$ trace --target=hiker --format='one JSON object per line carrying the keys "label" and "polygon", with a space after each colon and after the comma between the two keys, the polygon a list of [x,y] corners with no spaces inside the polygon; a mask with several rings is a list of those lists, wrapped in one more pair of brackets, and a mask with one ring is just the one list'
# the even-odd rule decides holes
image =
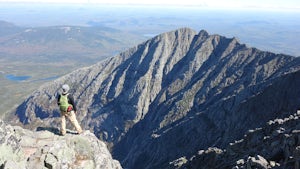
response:
{"label": "hiker", "polygon": [[69,92],[70,87],[66,84],[65,83],[62,87],[62,92],[58,97],[58,105],[60,109],[61,115],[61,135],[65,135],[66,133],[66,117],[68,118],[76,129],[78,134],[82,133],[82,131],[81,127],[78,122],[75,115],[76,111],[76,106],[73,97]]}

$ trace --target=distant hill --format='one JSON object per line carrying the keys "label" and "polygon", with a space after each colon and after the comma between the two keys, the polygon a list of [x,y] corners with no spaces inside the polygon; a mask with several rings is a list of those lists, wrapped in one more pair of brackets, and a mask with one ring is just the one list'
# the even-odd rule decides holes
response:
{"label": "distant hill", "polygon": [[204,30],[197,32],[188,28],[183,28],[177,30],[161,34],[117,55],[89,67],[82,68],[42,86],[28,97],[17,109],[15,116],[6,118],[13,123],[21,123],[28,128],[60,126],[56,119],[59,115],[56,99],[62,84],[67,83],[71,86],[71,91],[78,103],[78,117],[85,129],[93,130],[96,136],[110,145],[114,158],[118,159],[124,168],[168,168],[171,162],[183,156],[190,157],[196,154],[199,150],[214,147],[224,148],[229,143],[241,138],[248,130],[260,127],[270,120],[287,116],[296,111],[300,106],[300,81],[295,79],[299,79],[300,63],[299,58],[282,54],[276,54],[248,47],[234,38],[228,38],[218,35],[210,35]]}
{"label": "distant hill", "polygon": [[[71,61],[93,63],[109,56],[119,53],[119,52],[144,40],[141,36],[128,33],[106,27],[91,27],[69,26],[68,25],[62,26],[39,27],[33,28],[19,27],[7,22],[1,21],[0,24],[0,41],[1,59],[9,60],[12,56],[15,59],[28,61],[30,60],[37,63],[52,62],[57,63],[70,60]],[[27,59],[23,59],[26,55]]]}
{"label": "distant hill", "polygon": [[3,21],[0,20],[0,36],[3,37],[1,36],[6,36],[17,33],[23,30],[21,29],[23,28],[18,27],[12,23],[7,22]]}

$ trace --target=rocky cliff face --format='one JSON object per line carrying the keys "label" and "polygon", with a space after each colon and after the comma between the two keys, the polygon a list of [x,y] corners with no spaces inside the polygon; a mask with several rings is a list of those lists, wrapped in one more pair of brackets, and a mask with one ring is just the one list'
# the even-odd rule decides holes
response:
{"label": "rocky cliff face", "polygon": [[208,168],[213,169],[225,168],[244,169],[252,169],[259,168],[263,169],[274,168],[288,168],[299,169],[300,155],[300,110],[298,112],[282,119],[277,119],[271,120],[261,127],[248,131],[243,138],[231,143],[223,150],[215,147],[211,147],[205,150],[201,150],[189,160],[183,157],[173,162],[170,168],[175,168],[204,169]]}
{"label": "rocky cliff face", "polygon": [[64,136],[56,135],[55,130],[49,131],[44,128],[45,130],[35,132],[24,129],[20,127],[7,125],[2,121],[0,121],[0,169],[8,169],[12,168],[16,169],[45,168],[51,169],[66,168],[81,169],[79,168],[100,169],[120,169],[122,168],[119,162],[113,159],[105,144],[97,139],[94,134],[86,131],[80,135],[68,134]]}
{"label": "rocky cliff face", "polygon": [[25,126],[33,128],[44,126],[49,127],[57,125],[56,118],[59,114],[56,102],[56,97],[61,85],[65,83],[70,84],[79,108],[79,119],[84,128],[93,129],[94,133],[101,139],[113,145],[113,155],[127,168],[167,168],[170,162],[183,156],[191,156],[199,150],[214,146],[222,148],[230,142],[243,136],[249,129],[259,127],[271,119],[284,116],[296,110],[300,106],[299,89],[299,81],[300,59],[290,56],[266,52],[241,44],[234,38],[228,38],[217,35],[210,35],[205,31],[196,32],[187,28],[162,34],[114,57],[92,66],[75,71],[49,84],[43,86],[29,97],[15,112],[18,118]]}

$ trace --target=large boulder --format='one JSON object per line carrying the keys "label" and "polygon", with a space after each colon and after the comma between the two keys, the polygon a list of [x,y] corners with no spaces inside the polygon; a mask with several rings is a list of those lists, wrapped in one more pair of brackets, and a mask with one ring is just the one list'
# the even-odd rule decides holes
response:
{"label": "large boulder", "polygon": [[79,135],[73,134],[71,131],[64,136],[57,135],[57,130],[51,130],[44,128],[39,131],[32,131],[24,129],[18,126],[13,126],[7,125],[2,121],[0,119],[0,168],[6,169],[15,168],[13,169],[36,168],[47,168],[52,169],[61,168],[70,168],[75,169],[79,168],[92,169],[120,169],[122,168],[119,162],[113,159],[107,148],[106,144],[97,139],[90,131],[85,131]]}

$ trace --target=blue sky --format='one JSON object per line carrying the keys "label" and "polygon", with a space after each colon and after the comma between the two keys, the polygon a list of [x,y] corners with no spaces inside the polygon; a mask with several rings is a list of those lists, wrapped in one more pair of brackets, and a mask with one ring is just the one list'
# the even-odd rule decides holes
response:
{"label": "blue sky", "polygon": [[194,5],[206,7],[219,8],[250,8],[273,9],[288,9],[299,10],[300,12],[300,0],[145,0],[147,1],[139,0],[0,0],[0,2],[36,2],[49,3],[47,2],[56,3],[94,3],[117,4],[148,4],[159,5],[163,4],[180,5]]}

